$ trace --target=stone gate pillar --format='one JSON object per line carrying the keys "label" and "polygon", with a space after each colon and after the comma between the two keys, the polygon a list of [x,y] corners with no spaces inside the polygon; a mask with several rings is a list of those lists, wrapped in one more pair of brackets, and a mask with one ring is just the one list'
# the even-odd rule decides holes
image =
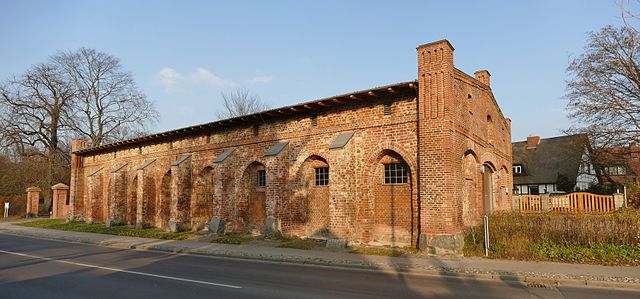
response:
{"label": "stone gate pillar", "polygon": [[39,201],[41,189],[37,187],[30,187],[26,189],[27,195],[27,208],[26,213],[27,217],[37,217],[39,212]]}
{"label": "stone gate pillar", "polygon": [[62,219],[66,218],[68,210],[67,199],[68,198],[69,186],[62,183],[60,183],[51,187],[53,196],[52,209],[52,218],[57,219]]}

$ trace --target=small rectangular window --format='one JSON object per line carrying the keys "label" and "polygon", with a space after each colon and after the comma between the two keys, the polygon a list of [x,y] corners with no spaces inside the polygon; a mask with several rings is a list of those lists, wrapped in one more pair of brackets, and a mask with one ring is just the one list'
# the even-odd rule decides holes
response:
{"label": "small rectangular window", "polygon": [[392,111],[391,108],[391,104],[389,103],[384,103],[384,115],[390,115]]}
{"label": "small rectangular window", "polygon": [[626,175],[626,168],[621,166],[620,166],[618,167],[617,168],[617,174],[622,176]]}
{"label": "small rectangular window", "polygon": [[317,125],[317,115],[312,115],[311,118],[311,125],[314,127],[318,126]]}
{"label": "small rectangular window", "polygon": [[622,176],[626,175],[626,168],[622,166],[610,166],[608,167],[604,167],[604,173],[611,176]]}
{"label": "small rectangular window", "polygon": [[257,182],[256,182],[258,187],[262,187],[266,186],[266,170],[258,170],[257,173]]}
{"label": "small rectangular window", "polygon": [[513,173],[516,174],[521,174],[522,172],[522,166],[520,165],[513,165]]}
{"label": "small rectangular window", "polygon": [[315,185],[318,186],[327,186],[329,182],[329,168],[327,167],[323,167],[319,168],[315,168]]}
{"label": "small rectangular window", "polygon": [[394,164],[384,164],[384,184],[406,184],[408,181],[408,168],[406,164],[400,163]]}
{"label": "small rectangular window", "polygon": [[253,126],[253,134],[254,136],[258,136],[259,134],[259,124],[258,126],[257,124]]}

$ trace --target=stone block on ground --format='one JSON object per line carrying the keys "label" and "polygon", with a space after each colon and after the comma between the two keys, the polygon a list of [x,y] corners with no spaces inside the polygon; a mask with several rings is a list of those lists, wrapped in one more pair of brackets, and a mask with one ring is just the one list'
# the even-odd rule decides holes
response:
{"label": "stone block on ground", "polygon": [[211,221],[208,226],[209,232],[213,234],[220,235],[224,235],[225,233],[226,225],[226,221],[217,216],[213,216],[215,217],[212,217]]}
{"label": "stone block on ground", "polygon": [[457,256],[462,255],[462,251],[464,246],[464,235],[461,231],[460,233],[441,235],[434,236],[431,240],[429,245],[431,253],[438,255],[455,255]]}
{"label": "stone block on ground", "polygon": [[265,237],[270,238],[280,238],[282,237],[281,226],[280,220],[274,217],[270,216],[265,220],[265,229],[264,233]]}
{"label": "stone block on ground", "polygon": [[327,248],[340,249],[345,249],[347,246],[347,241],[344,239],[327,239],[326,246]]}
{"label": "stone block on ground", "polygon": [[167,225],[167,230],[170,232],[177,232],[178,230],[178,224],[174,221],[169,221]]}

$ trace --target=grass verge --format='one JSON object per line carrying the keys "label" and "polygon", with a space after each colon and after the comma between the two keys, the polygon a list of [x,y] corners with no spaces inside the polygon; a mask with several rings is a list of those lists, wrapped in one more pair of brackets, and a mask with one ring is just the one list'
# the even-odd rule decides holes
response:
{"label": "grass verge", "polygon": [[351,253],[366,255],[374,255],[385,256],[398,257],[409,256],[413,254],[417,253],[417,249],[411,248],[393,248],[363,247],[352,248]]}
{"label": "grass verge", "polygon": [[96,233],[122,236],[137,237],[171,240],[183,240],[192,238],[198,235],[194,232],[179,232],[173,233],[154,228],[142,229],[137,229],[126,226],[118,226],[106,227],[102,224],[87,224],[83,222],[65,222],[65,220],[57,219],[47,219],[45,220],[38,220],[29,222],[19,223],[15,224],[27,227],[42,228],[68,231]]}
{"label": "grass verge", "polygon": [[0,222],[6,222],[15,221],[23,218],[24,217],[16,216],[11,216],[4,218],[5,217],[0,218]]}
{"label": "grass verge", "polygon": [[221,236],[211,241],[212,243],[227,244],[239,245],[255,239],[255,237],[236,234],[227,234],[222,236]]}
{"label": "grass verge", "polygon": [[277,247],[282,248],[291,248],[296,249],[309,250],[320,247],[324,247],[327,241],[316,240],[310,239],[288,238],[284,238],[282,244]]}

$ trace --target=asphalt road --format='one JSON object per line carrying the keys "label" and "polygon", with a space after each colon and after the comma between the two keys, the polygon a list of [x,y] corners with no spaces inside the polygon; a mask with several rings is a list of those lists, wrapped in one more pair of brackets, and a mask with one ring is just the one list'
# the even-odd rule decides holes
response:
{"label": "asphalt road", "polygon": [[275,263],[256,261],[120,249],[22,237],[0,234],[0,298],[175,298],[179,299],[196,298],[431,298],[605,298],[640,298],[640,291],[628,290],[571,287],[529,287],[517,282],[391,273]]}

